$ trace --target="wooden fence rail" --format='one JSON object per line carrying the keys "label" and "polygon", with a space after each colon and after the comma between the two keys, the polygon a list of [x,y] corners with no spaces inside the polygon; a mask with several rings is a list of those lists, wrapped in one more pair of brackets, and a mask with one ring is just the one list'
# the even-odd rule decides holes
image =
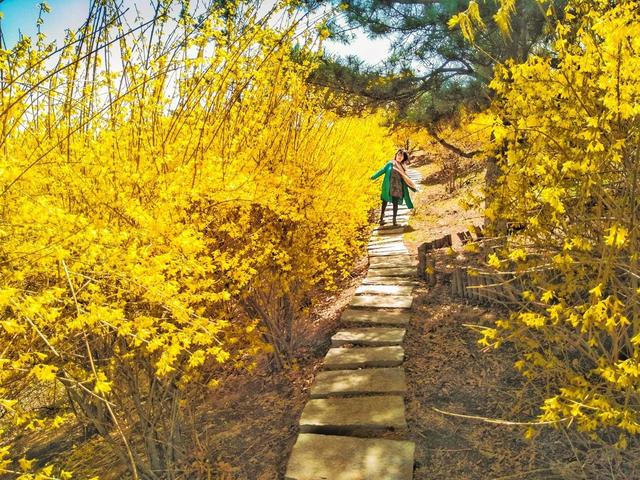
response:
{"label": "wooden fence rail", "polygon": [[[506,305],[518,304],[522,297],[522,293],[525,289],[522,276],[515,277],[514,273],[491,271],[476,268],[456,266],[450,274],[446,274],[450,282],[451,292],[454,297],[463,298],[475,303],[492,303]],[[430,242],[424,243],[418,248],[418,262],[417,271],[418,277],[426,280],[429,286],[434,286],[437,281],[435,256],[431,252],[438,249],[452,246],[452,235],[449,234]],[[483,242],[483,232],[481,227],[474,227],[472,232],[468,231],[455,233],[463,245],[475,241]]]}

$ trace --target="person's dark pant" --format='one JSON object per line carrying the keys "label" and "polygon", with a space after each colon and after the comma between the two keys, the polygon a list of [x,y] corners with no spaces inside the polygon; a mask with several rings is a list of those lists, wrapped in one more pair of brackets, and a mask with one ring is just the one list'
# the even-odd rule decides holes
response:
{"label": "person's dark pant", "polygon": [[[393,213],[393,222],[394,226],[396,223],[396,219],[397,215],[398,207],[400,200],[399,198],[392,197]],[[382,201],[381,214],[380,221],[381,225],[383,223],[385,211],[387,206],[388,202],[384,201]]]}

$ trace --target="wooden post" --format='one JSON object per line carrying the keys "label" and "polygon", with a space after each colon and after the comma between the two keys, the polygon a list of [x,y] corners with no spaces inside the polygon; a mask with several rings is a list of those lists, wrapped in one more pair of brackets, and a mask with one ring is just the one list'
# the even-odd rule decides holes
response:
{"label": "wooden post", "polygon": [[476,288],[475,287],[477,284],[477,277],[474,275],[468,274],[469,285],[471,288],[469,289],[471,298],[475,301],[477,301],[478,297],[478,292]]}
{"label": "wooden post", "polygon": [[461,281],[462,287],[464,294],[462,295],[466,298],[470,298],[470,293],[468,288],[467,288],[469,284],[468,279],[468,277],[466,269],[462,269],[461,274]]}
{"label": "wooden post", "polygon": [[456,280],[457,274],[457,268],[454,268],[454,269],[450,277],[451,289],[451,293],[453,297],[455,297],[459,296],[458,290],[457,287],[457,278]]}
{"label": "wooden post", "polygon": [[437,282],[436,271],[435,267],[436,267],[435,257],[434,259],[433,256],[429,256],[426,260],[426,268],[428,285],[433,288]]}
{"label": "wooden post", "polygon": [[490,301],[491,296],[490,291],[491,287],[489,287],[490,283],[487,281],[487,277],[484,273],[480,275],[480,282],[482,288],[480,289],[482,301],[486,304],[491,302]]}
{"label": "wooden post", "polygon": [[456,268],[455,274],[455,279],[459,296],[462,298],[466,298],[466,295],[463,278],[463,270],[460,268]]}
{"label": "wooden post", "polygon": [[480,274],[476,277],[477,281],[476,285],[479,287],[477,291],[478,293],[478,298],[480,303],[486,303],[486,293],[484,275]]}
{"label": "wooden post", "polygon": [[426,254],[428,243],[424,243],[419,246],[418,251],[418,263],[417,272],[418,278],[425,279],[426,258]]}

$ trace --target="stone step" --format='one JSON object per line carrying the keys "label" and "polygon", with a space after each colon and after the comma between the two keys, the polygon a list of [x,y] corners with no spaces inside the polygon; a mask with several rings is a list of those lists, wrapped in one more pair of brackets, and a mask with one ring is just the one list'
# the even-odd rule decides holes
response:
{"label": "stone step", "polygon": [[407,296],[411,295],[413,290],[413,286],[405,285],[360,285],[356,290],[355,295],[386,295],[403,296]]}
{"label": "stone step", "polygon": [[393,252],[399,252],[396,254],[407,254],[408,250],[406,246],[399,244],[390,244],[388,245],[372,247],[368,247],[367,249],[370,255],[373,254],[379,253],[385,254],[389,254],[393,255]]}
{"label": "stone step", "polygon": [[385,249],[379,248],[381,249],[369,249],[368,253],[370,257],[392,257],[395,255],[409,255],[409,251],[405,248],[391,248]]}
{"label": "stone step", "polygon": [[308,402],[304,408],[300,420],[300,433],[334,433],[365,432],[390,429],[406,429],[404,400],[401,396],[389,395],[378,396],[343,398],[313,399]]}
{"label": "stone step", "polygon": [[369,256],[383,256],[404,255],[409,255],[410,253],[406,247],[392,246],[391,247],[373,248],[368,248],[367,252]]}
{"label": "stone step", "polygon": [[364,328],[354,328],[339,331],[331,337],[331,346],[336,347],[350,344],[366,346],[384,346],[399,345],[402,343],[406,330],[399,328],[369,327]]}
{"label": "stone step", "polygon": [[[382,226],[378,225],[378,228],[393,228],[393,215],[391,214],[386,214],[383,218],[385,222]],[[404,224],[408,223],[409,219],[408,217],[404,216],[397,215],[396,218],[396,222],[399,224]]]}
{"label": "stone step", "polygon": [[370,246],[367,250],[368,256],[377,256],[407,255],[410,253],[406,247],[402,247],[394,245],[389,247],[375,247],[371,248]]}
{"label": "stone step", "polygon": [[413,271],[414,276],[417,271],[418,262],[414,260],[408,255],[384,255],[382,256],[369,257],[369,270],[376,270],[394,268],[407,268]]}
{"label": "stone step", "polygon": [[369,270],[392,269],[410,269],[414,275],[416,275],[417,269],[417,262],[407,255],[404,259],[399,259],[399,254],[394,256],[383,256],[369,257]]}
{"label": "stone step", "polygon": [[[393,214],[391,213],[387,213],[383,218],[385,222],[385,227],[389,227],[392,226],[393,218]],[[409,220],[409,216],[407,215],[397,215],[396,218],[396,222],[398,223],[402,223],[406,224]]]}
{"label": "stone step", "polygon": [[403,326],[408,324],[410,320],[410,313],[405,311],[397,310],[377,310],[355,309],[346,309],[342,314],[340,318],[341,322],[348,324],[359,324],[361,323],[375,325],[396,325]]}
{"label": "stone step", "polygon": [[396,227],[389,227],[385,226],[383,227],[378,227],[373,231],[378,235],[391,235],[404,233],[405,229],[406,228],[402,226]]}
{"label": "stone step", "polygon": [[385,277],[416,277],[417,273],[416,268],[410,267],[387,267],[381,268],[375,267],[371,268],[371,266],[368,271],[368,276]]}
{"label": "stone step", "polygon": [[370,239],[375,239],[380,238],[380,233],[388,235],[395,234],[399,235],[404,232],[395,227],[392,225],[392,221],[385,219],[384,225],[380,226],[379,224],[375,224]]}
{"label": "stone step", "polygon": [[369,242],[366,248],[373,249],[398,248],[407,248],[402,238],[392,238],[387,241],[382,240],[378,240],[374,242]]}
{"label": "stone step", "polygon": [[410,295],[358,295],[353,297],[350,303],[350,307],[365,308],[401,308],[410,309],[414,298]]}
{"label": "stone step", "polygon": [[363,278],[362,285],[409,285],[416,286],[419,284],[416,278],[387,276],[383,277],[373,276]]}
{"label": "stone step", "polygon": [[374,267],[377,268],[388,268],[409,267],[413,267],[417,266],[417,260],[413,256],[408,254],[404,255],[395,254],[397,255],[375,256],[370,256],[369,260],[370,268]]}
{"label": "stone step", "polygon": [[[409,209],[399,207],[397,212],[397,216],[408,216],[411,214]],[[391,217],[393,214],[393,209],[388,207],[389,208],[385,211],[385,215],[389,214]]]}
{"label": "stone step", "polygon": [[375,252],[396,251],[400,250],[404,252],[408,250],[406,246],[401,242],[378,245],[370,246],[366,247],[368,252]]}
{"label": "stone step", "polygon": [[368,248],[367,252],[369,256],[384,256],[403,255],[407,255],[411,252],[405,247],[393,246],[392,247],[372,248]]}
{"label": "stone step", "polygon": [[402,239],[401,238],[395,239],[391,238],[387,241],[382,241],[370,243],[368,245],[368,249],[386,249],[403,248],[407,248]]}
{"label": "stone step", "polygon": [[375,228],[376,232],[378,230],[382,231],[386,230],[390,230],[394,228],[392,224],[392,215],[388,218],[391,218],[391,221],[387,221],[385,217],[385,224],[381,226],[380,225],[376,225]]}
{"label": "stone step", "polygon": [[321,398],[350,395],[391,394],[404,396],[407,389],[404,368],[379,368],[359,370],[339,370],[319,372],[311,389],[310,394],[311,398]]}
{"label": "stone step", "polygon": [[391,243],[391,241],[396,242],[402,242],[403,240],[404,227],[395,228],[396,232],[389,232],[381,234],[377,234],[377,232],[372,233],[370,239],[376,241],[387,238]]}
{"label": "stone step", "polygon": [[415,446],[414,442],[382,439],[370,439],[314,434],[300,434],[292,450],[285,475],[286,480],[411,480],[413,476]]}
{"label": "stone step", "polygon": [[395,238],[388,236],[383,237],[379,237],[374,239],[370,239],[368,243],[369,247],[370,246],[380,247],[392,244],[404,245],[402,237]]}
{"label": "stone step", "polygon": [[398,346],[384,346],[380,347],[364,347],[342,348],[330,348],[325,357],[323,366],[327,370],[337,370],[367,368],[384,367],[392,367],[401,365],[404,359],[404,351],[402,347]]}

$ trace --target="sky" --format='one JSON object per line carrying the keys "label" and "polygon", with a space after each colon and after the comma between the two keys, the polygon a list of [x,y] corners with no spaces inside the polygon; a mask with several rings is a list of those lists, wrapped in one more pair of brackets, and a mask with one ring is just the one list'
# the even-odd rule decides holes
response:
{"label": "sky", "polygon": [[[14,44],[18,37],[19,31],[32,36],[36,31],[35,25],[38,14],[38,5],[43,0],[0,0],[0,12],[4,13],[0,24],[8,47]],[[52,12],[44,15],[45,24],[41,28],[49,40],[64,38],[65,29],[77,29],[87,17],[89,0],[47,0]],[[347,45],[329,41],[325,42],[325,49],[329,54],[342,56],[356,55],[370,65],[374,65],[382,61],[387,55],[390,43],[386,40],[371,40],[361,31],[354,31],[355,38]],[[125,4],[135,5],[142,10],[149,10],[150,0],[124,0]]]}

